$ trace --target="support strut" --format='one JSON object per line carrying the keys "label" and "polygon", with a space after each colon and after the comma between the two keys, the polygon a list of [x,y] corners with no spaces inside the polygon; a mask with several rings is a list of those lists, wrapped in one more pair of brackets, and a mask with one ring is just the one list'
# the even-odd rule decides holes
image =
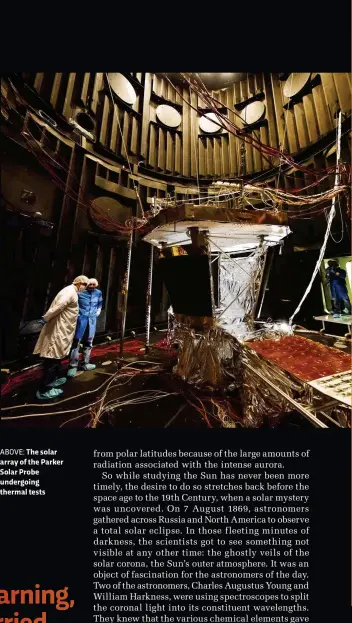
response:
{"label": "support strut", "polygon": [[121,325],[120,348],[120,355],[122,356],[123,352],[123,348],[125,335],[125,331],[127,311],[128,294],[129,290],[130,272],[132,251],[133,237],[133,230],[131,230],[129,239],[128,244],[127,265],[124,279],[123,288],[123,305]]}
{"label": "support strut", "polygon": [[153,245],[150,245],[150,256],[148,276],[148,280],[146,298],[146,341],[145,352],[148,353],[150,348],[150,336],[151,316],[152,294],[152,288],[153,266],[153,249],[154,249]]}

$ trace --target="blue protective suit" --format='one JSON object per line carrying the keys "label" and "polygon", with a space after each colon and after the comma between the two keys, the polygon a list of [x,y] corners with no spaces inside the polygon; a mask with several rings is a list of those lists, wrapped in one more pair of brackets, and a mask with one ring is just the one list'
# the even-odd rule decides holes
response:
{"label": "blue protective suit", "polygon": [[326,272],[326,276],[329,282],[333,307],[333,311],[339,313],[341,308],[346,308],[351,315],[351,304],[349,298],[346,282],[346,271],[338,266],[333,268],[329,267]]}
{"label": "blue protective suit", "polygon": [[[78,316],[76,330],[70,355],[70,367],[77,368],[79,364],[79,355],[80,343],[83,338],[83,362],[86,367],[89,364],[92,347],[92,343],[95,335],[96,327],[96,321],[101,311],[103,300],[101,291],[97,289],[89,290],[89,289],[78,293],[79,314]],[[90,366],[94,368],[96,366]]]}
{"label": "blue protective suit", "polygon": [[87,290],[78,293],[79,312],[76,329],[75,338],[77,340],[81,340],[88,326],[88,338],[91,342],[94,338],[96,330],[96,322],[102,308],[103,302],[102,293],[99,289]]}

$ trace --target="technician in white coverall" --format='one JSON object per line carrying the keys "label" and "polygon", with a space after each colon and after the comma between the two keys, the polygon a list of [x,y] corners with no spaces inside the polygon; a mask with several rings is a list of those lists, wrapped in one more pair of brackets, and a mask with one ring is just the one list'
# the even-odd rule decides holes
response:
{"label": "technician in white coverall", "polygon": [[84,291],[88,283],[88,277],[82,275],[74,279],[72,284],[64,288],[57,294],[48,310],[44,315],[40,321],[43,326],[34,350],[34,354],[39,354],[43,359],[44,374],[42,382],[36,395],[39,400],[52,400],[64,392],[57,388],[66,382],[66,377],[59,378],[61,371],[61,360],[69,354],[75,331],[79,308],[78,303],[78,292]]}

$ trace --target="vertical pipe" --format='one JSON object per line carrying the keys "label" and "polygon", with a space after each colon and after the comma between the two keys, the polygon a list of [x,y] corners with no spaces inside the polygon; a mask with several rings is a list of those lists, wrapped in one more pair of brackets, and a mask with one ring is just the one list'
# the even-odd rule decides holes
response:
{"label": "vertical pipe", "polygon": [[120,347],[120,355],[123,356],[123,346],[125,334],[126,319],[127,311],[127,306],[129,286],[130,275],[131,259],[132,253],[133,233],[133,229],[131,229],[128,245],[127,265],[126,270],[123,286],[123,297],[124,295],[121,326]]}
{"label": "vertical pipe", "polygon": [[[256,318],[260,319],[261,314],[265,296],[269,278],[271,270],[274,257],[274,250],[275,249],[271,248],[269,256],[269,260],[267,254],[265,260],[265,264],[263,273],[264,279],[261,284],[261,292],[260,294],[260,289],[258,293],[258,299],[261,293],[261,296],[259,307]],[[264,275],[265,272],[265,277]]]}
{"label": "vertical pipe", "polygon": [[221,266],[222,254],[220,253],[218,253],[217,258],[217,262],[218,282],[218,288],[217,305],[219,309],[221,305]]}
{"label": "vertical pipe", "polygon": [[212,268],[211,255],[211,251],[210,242],[207,235],[206,234],[207,245],[207,249],[209,264],[209,269],[210,287],[211,301],[212,311],[212,315],[215,320],[215,309],[214,288],[213,275]]}
{"label": "vertical pipe", "polygon": [[263,277],[266,263],[268,248],[264,248],[264,238],[262,235],[260,245],[258,251],[258,266],[252,278],[253,280],[253,296],[254,294],[253,306],[250,315],[251,321],[254,322],[256,315],[256,311],[258,304],[260,292],[263,280]]}
{"label": "vertical pipe", "polygon": [[150,328],[151,320],[152,288],[153,264],[153,249],[154,249],[153,245],[150,245],[150,258],[148,276],[148,280],[146,298],[146,343],[145,352],[148,353],[150,345]]}

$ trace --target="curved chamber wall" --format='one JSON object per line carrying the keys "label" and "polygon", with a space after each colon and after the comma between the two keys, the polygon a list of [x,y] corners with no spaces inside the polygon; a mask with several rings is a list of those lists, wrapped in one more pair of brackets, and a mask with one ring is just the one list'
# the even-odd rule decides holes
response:
{"label": "curved chamber wall", "polygon": [[[103,149],[105,156],[126,158],[126,149],[129,156],[146,167],[151,175],[155,173],[184,178],[208,178],[214,176],[234,176],[242,172],[249,174],[269,168],[269,163],[250,144],[245,146],[245,165],[241,164],[240,141],[226,131],[210,133],[202,131],[199,122],[202,115],[190,107],[189,102],[196,109],[204,108],[204,103],[180,83],[176,85],[177,93],[165,77],[149,73],[124,74],[135,94],[133,103],[129,104],[115,94],[113,103],[106,76],[102,73],[38,73],[26,78],[39,95],[48,101],[59,114],[69,120],[77,105],[83,106],[96,122],[96,149]],[[314,143],[321,137],[333,130],[336,125],[335,115],[339,108],[345,114],[349,114],[351,109],[351,75],[346,73],[321,73],[301,74],[284,75],[259,73],[247,76],[224,89],[213,93],[230,119],[242,126],[241,118],[246,119],[245,108],[255,102],[261,102],[265,108],[263,116],[247,129],[249,136],[254,132],[261,142],[283,149],[294,154]],[[169,127],[161,122],[156,110],[161,106],[171,106],[181,118],[180,124],[175,127]],[[303,87],[300,91],[293,87],[302,83]],[[290,93],[292,97],[286,97],[284,93]]]}
{"label": "curved chamber wall", "polygon": [[[190,201],[198,196],[198,177],[205,186],[218,176],[237,176],[243,172],[259,174],[270,166],[258,151],[246,143],[244,155],[241,150],[243,143],[227,132],[203,132],[199,124],[204,109],[197,96],[178,83],[178,93],[163,76],[146,73],[139,73],[110,76],[110,85],[104,73],[26,73],[12,78],[28,107],[20,105],[8,78],[2,77],[2,96],[9,105],[2,110],[3,131],[2,190],[5,203],[10,207],[5,216],[11,220],[5,240],[7,258],[14,258],[9,273],[17,275],[18,283],[8,304],[8,322],[5,336],[7,357],[13,360],[17,355],[18,328],[22,323],[40,317],[58,291],[79,273],[97,277],[104,293],[107,329],[115,331],[119,327],[120,311],[118,294],[124,275],[127,255],[126,236],[120,235],[111,218],[119,225],[128,216],[137,214],[139,199],[147,210],[155,198],[166,198],[168,194],[180,201]],[[309,74],[309,81],[295,79],[290,101],[283,94],[289,75],[261,74],[246,76],[214,94],[230,120],[248,119],[255,122],[246,128],[249,136],[255,134],[263,143],[282,148],[294,154],[310,146],[311,155],[321,150],[320,138],[326,136],[323,152],[304,164],[322,169],[335,165],[336,155],[331,148],[335,142],[336,112],[340,107],[345,116],[350,113],[351,101],[350,75],[343,73]],[[145,284],[148,277],[149,249],[136,233],[137,254],[133,252],[127,323],[134,327],[145,325]],[[294,244],[321,243],[327,222],[322,218],[294,222]],[[167,296],[162,293],[161,279],[155,275],[153,282],[153,313],[158,319],[166,320]],[[290,190],[309,185],[313,180],[308,174],[297,171],[287,177],[281,176],[280,185]],[[43,235],[40,227],[26,225],[32,212],[40,212],[43,220],[55,225]],[[348,140],[345,131],[342,146],[342,160],[348,161]],[[13,211],[25,214],[18,226],[13,224]],[[25,132],[33,152],[23,149]],[[343,246],[331,252],[338,256],[346,254]],[[317,187],[316,192],[326,191],[326,180]],[[125,80],[134,88],[130,98],[127,86]],[[42,156],[50,169],[46,170],[40,162]],[[100,209],[98,219],[94,210],[97,203]],[[31,195],[36,199],[33,205],[27,202]],[[297,84],[304,86],[299,93],[295,93]],[[282,295],[283,299],[293,299],[290,293]],[[53,173],[59,184],[53,183]],[[334,235],[340,240],[338,229]],[[320,289],[316,298],[320,301]]]}

